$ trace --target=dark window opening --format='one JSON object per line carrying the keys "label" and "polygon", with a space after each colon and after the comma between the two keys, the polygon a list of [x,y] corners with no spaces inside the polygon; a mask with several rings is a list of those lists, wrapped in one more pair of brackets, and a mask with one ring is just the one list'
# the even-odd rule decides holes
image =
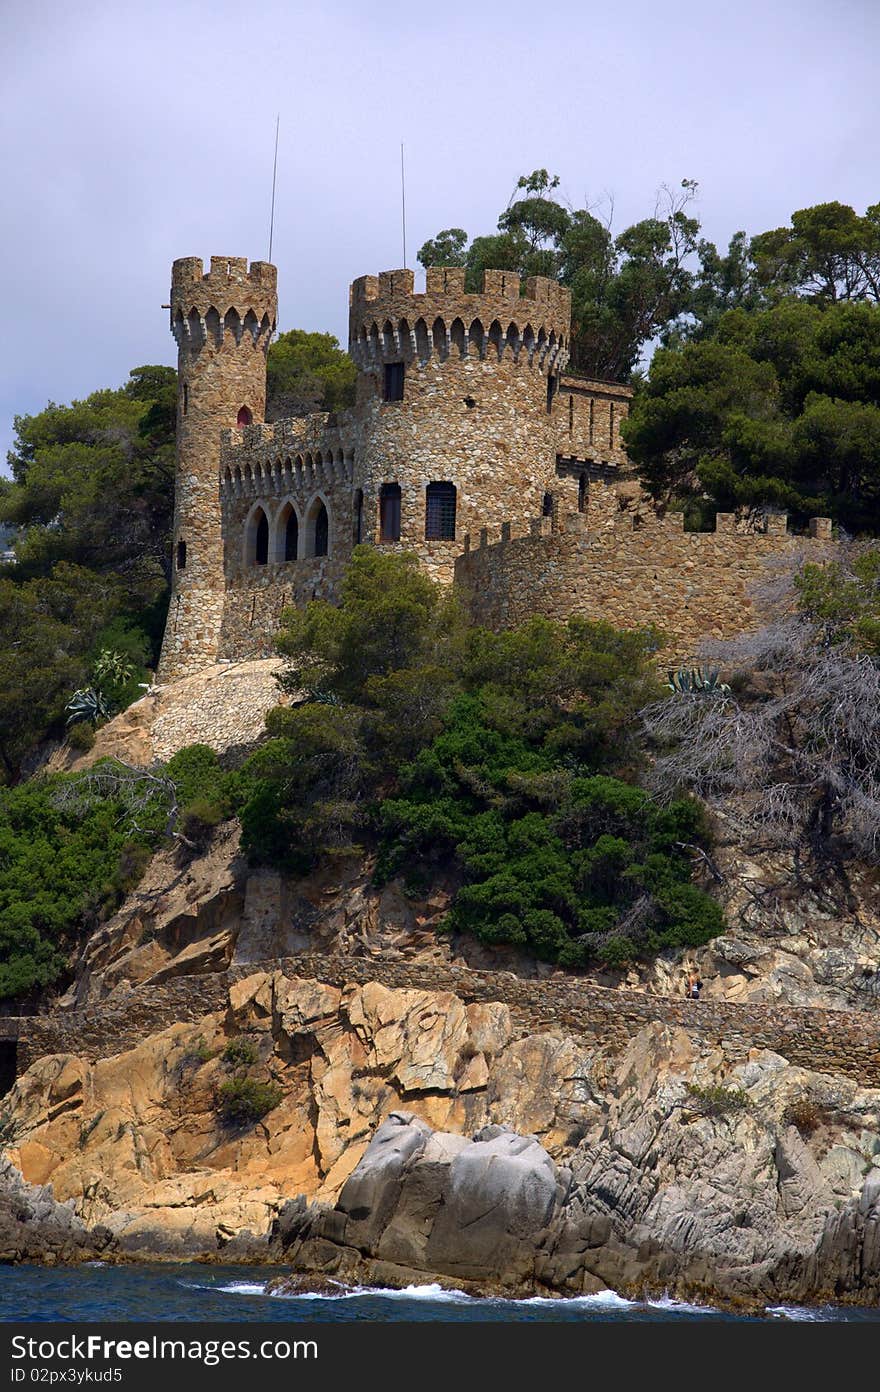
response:
{"label": "dark window opening", "polygon": [[242,406],[239,410],[237,416],[237,427],[242,428],[251,424],[253,419],[252,412],[246,406]]}
{"label": "dark window opening", "polygon": [[314,522],[314,553],[316,557],[328,555],[329,543],[329,519],[325,505],[321,503]]}
{"label": "dark window opening", "polygon": [[0,1040],[0,1096],[6,1095],[15,1084],[17,1071],[17,1040]]}
{"label": "dark window opening", "polygon": [[256,525],[255,540],[255,565],[264,565],[268,564],[269,538],[269,524],[265,513],[261,511]]}
{"label": "dark window opening", "polygon": [[183,413],[185,416],[188,412],[188,384],[184,383],[183,388]]}
{"label": "dark window opening", "polygon": [[355,494],[354,498],[353,513],[353,539],[354,545],[360,544],[363,539],[363,491],[358,489]]}
{"label": "dark window opening", "polygon": [[292,561],[297,559],[298,553],[298,520],[296,512],[291,510],[286,522],[285,530],[284,561]]}
{"label": "dark window opening", "polygon": [[587,478],[586,474],[581,474],[579,479],[578,494],[578,511],[582,513],[587,510]]}
{"label": "dark window opening", "polygon": [[589,442],[592,446],[594,442],[594,401],[591,397],[589,404]]}
{"label": "dark window opening", "polygon": [[384,364],[384,400],[390,402],[403,400],[404,394],[404,362],[393,362]]}
{"label": "dark window opening", "polygon": [[400,540],[401,521],[401,493],[400,486],[394,482],[381,485],[380,494],[380,541],[389,542],[395,542]]}
{"label": "dark window opening", "polygon": [[186,569],[187,561],[187,545],[185,540],[179,540],[177,546],[176,563],[178,571]]}
{"label": "dark window opening", "polygon": [[569,411],[568,428],[570,435],[573,431],[574,417],[574,396],[572,393],[569,397]]}
{"label": "dark window opening", "polygon": [[456,517],[456,488],[451,482],[438,482],[429,484],[426,490],[426,518],[425,533],[426,539],[455,539]]}
{"label": "dark window opening", "polygon": [[548,374],[547,381],[547,386],[546,407],[547,413],[551,413],[553,400],[557,385],[557,379],[555,375]]}
{"label": "dark window opening", "polygon": [[465,404],[468,409],[472,409],[477,405],[476,401],[473,397],[469,396],[463,399]]}
{"label": "dark window opening", "polygon": [[553,514],[553,495],[549,492],[545,492],[543,496],[542,507],[542,516],[552,518]]}
{"label": "dark window opening", "polygon": [[614,418],[615,414],[614,405],[612,401],[609,408],[609,444],[610,448],[614,448]]}

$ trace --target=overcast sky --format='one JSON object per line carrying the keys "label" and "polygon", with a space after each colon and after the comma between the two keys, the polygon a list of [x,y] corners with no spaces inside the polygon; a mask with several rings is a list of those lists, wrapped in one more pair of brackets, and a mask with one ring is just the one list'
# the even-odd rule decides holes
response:
{"label": "overcast sky", "polygon": [[738,227],[753,233],[786,223],[793,209],[836,198],[862,210],[880,199],[878,167],[880,0],[617,1],[454,0],[366,3],[344,0],[0,0],[3,70],[0,139],[7,317],[0,362],[0,460],[12,441],[12,417],[122,383],[133,365],[175,362],[166,310],[172,258],[186,255],[267,257],[275,115],[282,118],[273,259],[279,267],[280,327],[330,330],[345,342],[348,281],[402,264],[399,145],[406,145],[408,265],[425,238],[452,224],[475,234],[492,231],[519,175],[543,166],[561,177],[561,192],[579,204],[614,197],[616,231],[652,210],[657,186],[697,178],[703,233],[724,244]]}

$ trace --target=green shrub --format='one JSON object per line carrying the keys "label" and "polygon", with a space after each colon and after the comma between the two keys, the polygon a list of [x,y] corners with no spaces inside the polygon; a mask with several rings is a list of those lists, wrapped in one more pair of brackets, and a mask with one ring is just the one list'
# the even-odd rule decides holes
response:
{"label": "green shrub", "polygon": [[244,1036],[238,1036],[228,1041],[220,1056],[223,1062],[232,1066],[248,1066],[254,1064],[258,1058],[258,1050],[254,1041]]}
{"label": "green shrub", "polygon": [[67,728],[66,739],[69,747],[79,752],[87,752],[93,748],[96,741],[95,729],[86,721],[79,721]]}
{"label": "green shrub", "polygon": [[700,1085],[689,1083],[687,1087],[689,1109],[702,1116],[711,1117],[719,1117],[739,1113],[752,1107],[752,1101],[746,1092],[739,1088],[727,1088],[722,1085]]}
{"label": "green shrub", "polygon": [[217,1094],[217,1112],[223,1124],[229,1126],[244,1126],[259,1120],[280,1104],[283,1096],[282,1090],[277,1084],[261,1082],[248,1076],[237,1076],[220,1084]]}

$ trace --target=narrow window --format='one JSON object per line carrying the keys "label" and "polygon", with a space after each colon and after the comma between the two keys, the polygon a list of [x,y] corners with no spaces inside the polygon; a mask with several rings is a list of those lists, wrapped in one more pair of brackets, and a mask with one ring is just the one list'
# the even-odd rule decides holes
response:
{"label": "narrow window", "polygon": [[188,384],[184,383],[183,388],[183,413],[185,416],[188,412]]}
{"label": "narrow window", "polygon": [[363,539],[363,491],[359,488],[355,493],[353,503],[353,541],[354,545],[360,544]]}
{"label": "narrow window", "polygon": [[384,364],[384,400],[390,402],[403,400],[404,392],[404,362],[392,362]]}
{"label": "narrow window", "polygon": [[255,565],[266,565],[268,561],[269,541],[269,526],[266,514],[261,510],[256,521],[255,538]]}
{"label": "narrow window", "polygon": [[587,478],[586,474],[582,473],[579,478],[578,495],[578,511],[582,513],[587,510]]}
{"label": "narrow window", "polygon": [[242,406],[239,410],[237,416],[237,427],[242,428],[251,424],[253,419],[252,413],[248,407]]}
{"label": "narrow window", "polygon": [[594,400],[591,396],[589,408],[589,443],[592,445],[594,441]]}
{"label": "narrow window", "polygon": [[614,403],[611,401],[609,409],[609,444],[610,448],[614,448],[614,422],[615,410]]}
{"label": "narrow window", "polygon": [[177,546],[177,552],[176,561],[178,571],[185,570],[187,561],[187,545],[185,540],[179,540]]}
{"label": "narrow window", "polygon": [[329,547],[329,520],[326,508],[322,501],[314,521],[314,555],[318,557],[327,555]]}
{"label": "narrow window", "polygon": [[556,375],[548,374],[547,381],[546,409],[548,414],[551,413],[553,400],[557,385],[557,380]]}
{"label": "narrow window", "polygon": [[395,542],[400,540],[401,519],[401,493],[400,486],[396,483],[386,483],[381,486],[380,493],[380,541],[389,542]]}
{"label": "narrow window", "polygon": [[456,515],[456,488],[451,482],[432,482],[426,488],[426,514],[425,535],[428,540],[455,539]]}
{"label": "narrow window", "polygon": [[574,416],[574,397],[573,393],[569,395],[568,412],[568,426],[569,434],[573,434]]}
{"label": "narrow window", "polygon": [[292,508],[286,522],[285,530],[284,557],[285,561],[292,561],[297,559],[298,553],[298,519],[296,513]]}
{"label": "narrow window", "polygon": [[543,496],[542,507],[542,516],[552,518],[553,514],[553,495],[549,492],[545,492]]}

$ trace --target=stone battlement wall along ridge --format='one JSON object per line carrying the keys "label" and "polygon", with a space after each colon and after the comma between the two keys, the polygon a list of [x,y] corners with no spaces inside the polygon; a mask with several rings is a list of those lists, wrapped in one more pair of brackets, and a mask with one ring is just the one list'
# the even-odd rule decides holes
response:
{"label": "stone battlement wall along ridge", "polygon": [[733,637],[760,622],[752,590],[768,577],[768,563],[783,558],[822,561],[828,554],[831,535],[830,519],[813,518],[808,537],[789,534],[785,515],[768,516],[765,531],[742,532],[734,514],[718,514],[715,532],[686,532],[682,514],[659,515],[651,506],[621,510],[616,489],[600,482],[591,484],[587,513],[572,512],[534,520],[526,530],[507,523],[498,531],[483,528],[476,538],[466,537],[454,574],[474,622],[493,628],[509,628],[536,614],[561,621],[576,613],[626,629],[654,626],[667,637],[664,661],[692,659],[701,639]]}

